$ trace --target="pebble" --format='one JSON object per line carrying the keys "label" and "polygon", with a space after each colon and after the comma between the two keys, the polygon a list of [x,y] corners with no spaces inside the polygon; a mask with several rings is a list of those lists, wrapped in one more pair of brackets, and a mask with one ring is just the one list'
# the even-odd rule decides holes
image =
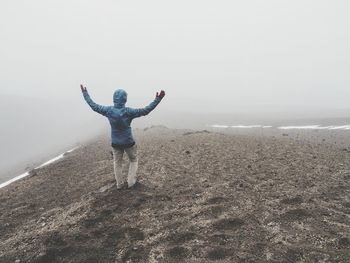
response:
{"label": "pebble", "polygon": [[15,259],[15,263],[20,263],[21,262],[18,258],[16,261]]}

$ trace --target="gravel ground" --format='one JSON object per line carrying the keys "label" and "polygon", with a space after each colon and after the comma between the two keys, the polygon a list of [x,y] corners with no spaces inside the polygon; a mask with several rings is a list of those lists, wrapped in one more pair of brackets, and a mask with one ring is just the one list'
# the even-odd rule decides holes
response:
{"label": "gravel ground", "polygon": [[345,262],[350,262],[350,149],[342,144],[327,143],[327,139],[309,140],[294,136],[231,135],[205,131],[200,132],[159,128],[136,131],[139,154],[139,184],[133,189],[117,190],[114,181],[112,159],[108,136],[101,136],[47,167],[31,171],[30,176],[0,190],[0,262],[137,262]]}

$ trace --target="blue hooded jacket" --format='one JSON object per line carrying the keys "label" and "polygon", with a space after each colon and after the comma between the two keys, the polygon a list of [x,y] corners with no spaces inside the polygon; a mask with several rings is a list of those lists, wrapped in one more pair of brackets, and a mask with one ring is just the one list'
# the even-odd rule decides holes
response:
{"label": "blue hooded jacket", "polygon": [[114,106],[103,106],[95,103],[90,97],[87,91],[84,91],[83,94],[85,100],[92,110],[108,118],[111,126],[111,130],[112,144],[117,145],[123,146],[127,145],[131,145],[135,143],[130,125],[133,119],[139,117],[144,116],[148,114],[160,103],[161,99],[160,97],[156,97],[153,102],[151,102],[147,107],[137,109],[125,107],[127,99],[127,94],[124,90],[120,89],[115,91],[113,98]]}

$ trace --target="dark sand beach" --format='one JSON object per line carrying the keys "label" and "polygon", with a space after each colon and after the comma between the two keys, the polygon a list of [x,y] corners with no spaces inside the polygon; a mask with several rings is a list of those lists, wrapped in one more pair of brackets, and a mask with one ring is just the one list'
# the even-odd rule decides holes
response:
{"label": "dark sand beach", "polygon": [[322,132],[290,134],[281,131],[273,136],[254,134],[224,134],[220,132],[173,130],[162,127],[136,131],[139,154],[139,184],[133,189],[116,190],[111,152],[108,136],[103,135],[69,154],[57,162],[31,172],[29,176],[0,190],[0,262],[92,262],[276,262],[350,262],[350,147],[344,135],[336,144],[338,137]]}

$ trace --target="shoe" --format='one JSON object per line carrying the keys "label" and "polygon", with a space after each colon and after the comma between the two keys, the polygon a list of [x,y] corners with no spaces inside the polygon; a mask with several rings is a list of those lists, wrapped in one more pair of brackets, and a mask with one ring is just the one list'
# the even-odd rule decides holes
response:
{"label": "shoe", "polygon": [[128,189],[128,184],[125,182],[119,185],[117,185],[117,189],[119,190],[123,190]]}
{"label": "shoe", "polygon": [[128,185],[129,190],[130,189],[134,189],[139,187],[140,185],[141,187],[141,182],[140,184],[137,180],[133,185],[130,186]]}

